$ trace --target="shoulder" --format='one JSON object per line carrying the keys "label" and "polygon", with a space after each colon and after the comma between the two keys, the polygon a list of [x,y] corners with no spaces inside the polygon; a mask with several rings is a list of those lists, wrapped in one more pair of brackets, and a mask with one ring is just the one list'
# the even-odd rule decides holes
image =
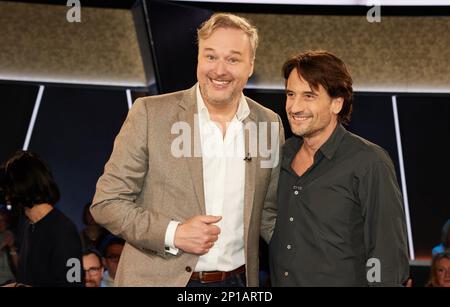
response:
{"label": "shoulder", "polygon": [[59,209],[55,208],[52,210],[54,211],[54,215],[53,222],[55,226],[55,232],[61,236],[74,235],[79,236],[79,233],[75,224],[75,223],[62,212]]}
{"label": "shoulder", "polygon": [[149,96],[141,97],[137,99],[135,103],[138,103],[147,106],[152,106],[155,104],[165,103],[176,102],[181,100],[188,90],[181,90],[183,91],[179,91],[165,94]]}
{"label": "shoulder", "polygon": [[[183,105],[194,103],[191,98],[192,89],[180,91],[166,94],[142,97],[135,100],[128,114],[127,119],[132,122],[144,123],[155,124],[158,126],[163,125],[175,119],[176,114],[180,111],[180,105],[185,104]],[[156,125],[149,125],[152,126]]]}
{"label": "shoulder", "polygon": [[383,163],[392,164],[392,161],[387,151],[380,146],[372,142],[348,131],[347,131],[345,136],[344,136],[342,145],[348,148],[352,148],[352,155],[356,157],[360,158],[360,160],[369,165],[379,163]]}
{"label": "shoulder", "polygon": [[253,115],[259,120],[257,121],[262,121],[281,122],[281,120],[278,114],[268,108],[265,107],[260,104],[252,99],[246,96],[245,97],[247,102],[251,113]]}
{"label": "shoulder", "polygon": [[135,100],[132,108],[142,109],[143,108],[147,110],[152,110],[170,107],[177,104],[178,102],[182,100],[185,95],[189,90],[185,90],[181,91],[159,95],[141,97]]}

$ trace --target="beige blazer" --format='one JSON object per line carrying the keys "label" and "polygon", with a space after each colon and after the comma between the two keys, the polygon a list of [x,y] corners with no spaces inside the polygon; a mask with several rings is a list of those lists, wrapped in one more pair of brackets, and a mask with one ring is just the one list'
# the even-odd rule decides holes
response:
{"label": "beige blazer", "polygon": [[[187,123],[192,137],[199,139],[198,122],[194,122],[194,116],[197,112],[196,97],[196,86],[186,90],[163,95],[140,98],[136,100],[115,140],[113,151],[97,184],[91,211],[96,221],[113,233],[124,238],[126,242],[119,264],[115,280],[115,286],[186,286],[200,256],[182,252],[175,256],[166,252],[164,241],[166,229],[171,220],[184,221],[196,215],[205,214],[202,162],[201,157],[175,157],[172,153],[171,148],[175,139],[180,136],[177,128],[172,134],[173,124],[181,122]],[[280,163],[274,168],[261,168],[259,163],[265,159],[258,152],[258,156],[251,159],[246,165],[245,176],[244,232],[247,286],[258,286],[259,261],[258,254],[260,234],[267,242],[271,239],[276,217],[276,193]],[[277,114],[246,97],[251,113],[243,122],[274,122],[279,124],[276,131],[277,141],[272,141],[274,146],[281,146],[284,141],[284,133],[280,118]],[[200,148],[198,142],[191,142],[192,156]],[[255,139],[246,134],[246,150]]]}

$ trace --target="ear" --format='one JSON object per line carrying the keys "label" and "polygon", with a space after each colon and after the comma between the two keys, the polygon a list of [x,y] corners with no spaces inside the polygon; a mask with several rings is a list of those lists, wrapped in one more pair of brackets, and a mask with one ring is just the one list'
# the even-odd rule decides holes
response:
{"label": "ear", "polygon": [[342,109],[344,101],[344,98],[342,97],[338,97],[336,98],[332,98],[331,107],[331,112],[336,115],[339,114],[339,113]]}
{"label": "ear", "polygon": [[254,67],[255,58],[252,58],[250,61],[250,71],[248,77],[249,78],[253,75]]}

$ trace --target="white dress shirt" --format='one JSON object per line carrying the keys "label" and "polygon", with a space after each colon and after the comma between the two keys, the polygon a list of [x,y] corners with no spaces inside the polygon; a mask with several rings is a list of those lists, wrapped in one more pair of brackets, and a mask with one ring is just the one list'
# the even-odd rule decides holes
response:
{"label": "white dress shirt", "polygon": [[[244,206],[245,172],[245,149],[243,120],[249,115],[250,110],[243,94],[241,95],[237,111],[234,117],[227,127],[225,138],[217,124],[211,121],[209,113],[200,93],[199,87],[197,84],[197,103],[203,166],[203,177],[206,214],[223,217],[216,225],[222,229],[218,239],[207,254],[200,256],[194,271],[232,271],[245,263],[243,218]],[[170,253],[175,254],[179,251],[173,244],[176,228],[180,222],[171,221],[167,229],[165,239],[165,243]]]}

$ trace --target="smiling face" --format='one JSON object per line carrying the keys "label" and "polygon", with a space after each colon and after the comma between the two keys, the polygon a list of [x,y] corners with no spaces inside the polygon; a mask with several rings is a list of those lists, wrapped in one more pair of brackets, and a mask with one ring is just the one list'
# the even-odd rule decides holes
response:
{"label": "smiling face", "polygon": [[197,77],[199,84],[202,97],[207,105],[219,105],[237,103],[240,96],[249,78],[253,71],[253,58],[251,52],[251,47],[248,35],[242,30],[230,28],[217,28],[207,39],[200,39],[199,44],[199,48],[197,72]]}
{"label": "smiling face", "polygon": [[450,259],[446,258],[442,258],[436,262],[436,272],[438,285],[441,287],[450,287]]}
{"label": "smiling face", "polygon": [[291,129],[294,134],[306,138],[310,138],[322,135],[329,134],[330,130],[333,130],[337,123],[337,115],[342,108],[343,98],[331,98],[320,83],[317,89],[313,89],[305,80],[298,75],[297,68],[291,71],[287,81],[286,90],[286,110]]}

